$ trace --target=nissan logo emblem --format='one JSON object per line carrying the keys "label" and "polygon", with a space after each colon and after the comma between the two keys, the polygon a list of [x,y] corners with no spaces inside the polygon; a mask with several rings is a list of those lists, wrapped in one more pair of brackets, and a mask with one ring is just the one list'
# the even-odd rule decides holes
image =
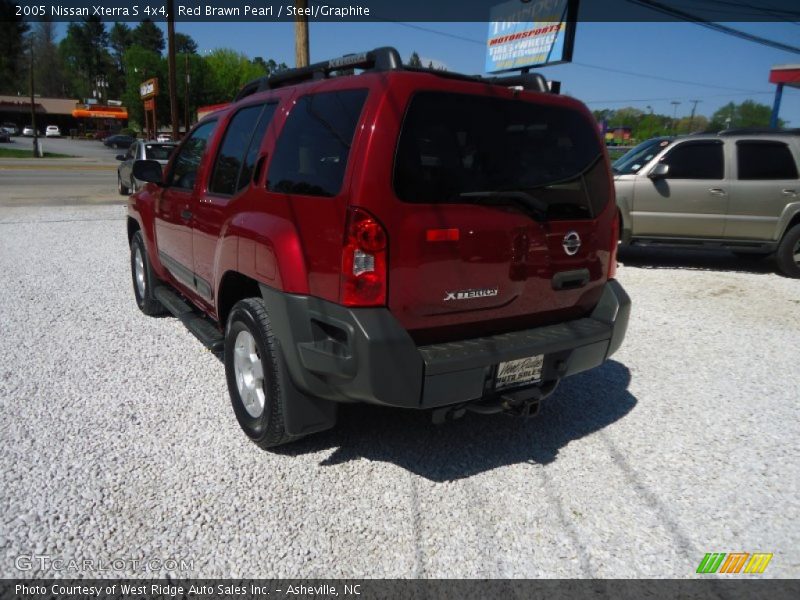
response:
{"label": "nissan logo emblem", "polygon": [[580,237],[578,233],[574,231],[570,231],[563,237],[562,245],[566,254],[570,256],[577,254],[581,246],[581,241]]}

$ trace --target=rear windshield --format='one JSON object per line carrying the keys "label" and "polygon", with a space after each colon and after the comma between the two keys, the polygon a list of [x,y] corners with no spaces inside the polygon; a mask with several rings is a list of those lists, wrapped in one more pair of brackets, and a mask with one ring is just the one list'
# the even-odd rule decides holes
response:
{"label": "rear windshield", "polygon": [[145,144],[145,158],[152,160],[168,160],[170,157],[176,146],[175,145],[153,144]]}
{"label": "rear windshield", "polygon": [[593,218],[609,201],[609,177],[596,131],[588,120],[572,109],[517,100],[438,92],[420,92],[413,97],[406,113],[398,145],[394,173],[394,190],[402,201],[417,203],[469,202],[481,203],[482,192],[495,203],[505,191],[533,196],[547,205],[546,218],[551,219]]}

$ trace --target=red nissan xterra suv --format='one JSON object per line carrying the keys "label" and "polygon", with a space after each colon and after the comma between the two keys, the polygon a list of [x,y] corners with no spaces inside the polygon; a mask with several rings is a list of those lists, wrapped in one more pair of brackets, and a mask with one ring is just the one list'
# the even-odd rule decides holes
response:
{"label": "red nissan xterra suv", "polygon": [[222,352],[234,414],[249,438],[265,448],[334,426],[338,402],[366,402],[395,407],[432,410],[435,421],[454,418],[468,411],[530,415],[563,377],[601,365],[623,343],[631,301],[614,278],[619,223],[608,159],[591,114],[581,102],[548,92],[545,80],[536,73],[489,79],[403,66],[396,49],[383,48],[261,78],[245,86],[231,105],[201,120],[177,149],[163,173],[159,162],[136,161],[133,175],[148,184],[129,199],[128,224],[134,293],[140,309],[149,315],[169,310],[209,347]]}

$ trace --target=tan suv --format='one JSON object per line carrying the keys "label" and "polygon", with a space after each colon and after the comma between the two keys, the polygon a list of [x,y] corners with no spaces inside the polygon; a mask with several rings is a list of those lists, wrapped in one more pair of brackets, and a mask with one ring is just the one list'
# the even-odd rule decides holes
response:
{"label": "tan suv", "polygon": [[742,254],[774,254],[781,271],[788,276],[800,278],[800,182],[798,171],[800,160],[800,130],[728,130],[715,134],[702,134],[675,138],[665,137],[649,140],[632,149],[613,164],[623,243],[643,245],[658,245],[730,250]]}

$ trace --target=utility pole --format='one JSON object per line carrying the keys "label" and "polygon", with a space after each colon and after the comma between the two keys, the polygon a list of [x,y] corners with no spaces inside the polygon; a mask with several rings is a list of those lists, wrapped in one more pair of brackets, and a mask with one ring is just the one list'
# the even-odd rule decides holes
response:
{"label": "utility pole", "polygon": [[36,121],[35,108],[34,75],[34,38],[32,35],[30,38],[30,95],[31,117],[31,124],[33,131],[33,157],[36,158],[40,156],[39,149],[38,133]]}
{"label": "utility pole", "polygon": [[670,101],[673,106],[673,117],[672,126],[673,134],[675,134],[677,129],[676,125],[676,121],[677,107],[682,103],[679,101]]}
{"label": "utility pole", "polygon": [[689,128],[689,133],[693,133],[693,126],[696,109],[697,104],[702,101],[697,99],[690,100],[693,104],[691,112]]}
{"label": "utility pole", "polygon": [[295,0],[295,6],[302,15],[295,16],[295,42],[296,68],[304,67],[309,65],[309,47],[308,24],[308,18],[305,14],[308,4],[308,0]]}
{"label": "utility pole", "polygon": [[175,60],[175,41],[174,4],[173,0],[167,0],[168,46],[168,80],[170,107],[170,111],[172,127],[172,139],[177,141],[179,130],[179,116],[177,100],[176,67]]}

